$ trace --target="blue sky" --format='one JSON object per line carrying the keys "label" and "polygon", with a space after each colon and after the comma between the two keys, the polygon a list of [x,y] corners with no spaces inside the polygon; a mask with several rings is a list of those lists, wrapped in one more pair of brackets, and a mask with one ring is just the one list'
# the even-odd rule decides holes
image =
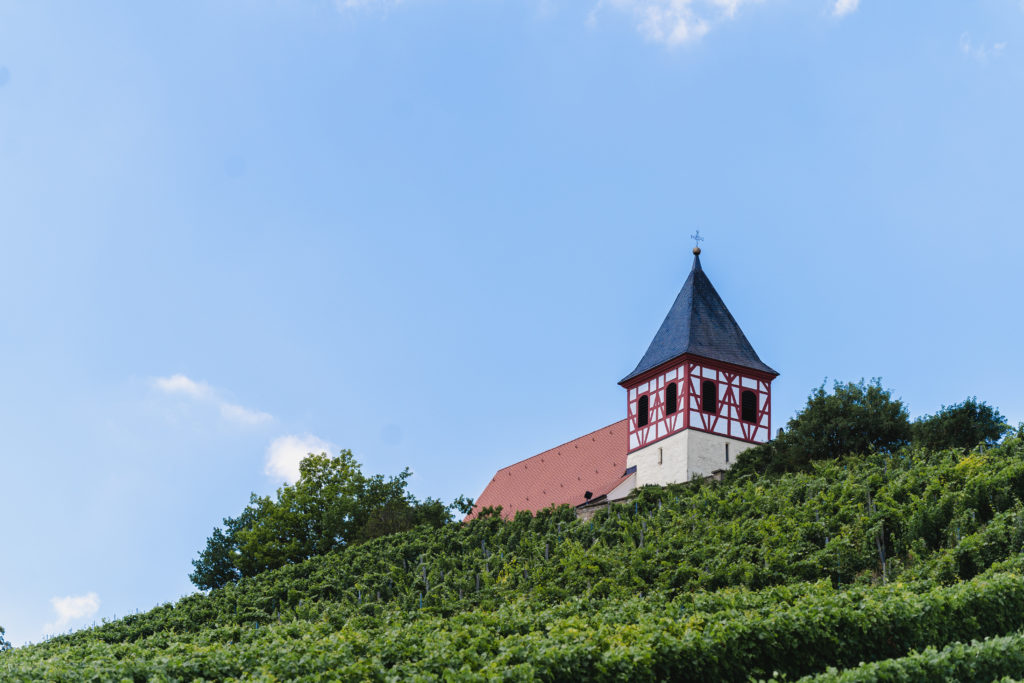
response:
{"label": "blue sky", "polygon": [[273,493],[304,448],[352,448],[368,472],[414,471],[411,487],[418,497],[477,496],[496,469],[622,418],[626,402],[618,382],[642,356],[689,270],[693,231],[706,235],[702,265],[765,362],[782,372],[774,387],[774,414],[781,425],[823,380],[879,377],[919,415],[976,394],[1016,423],[1024,419],[1021,295],[1024,122],[1024,5],[1015,0],[929,3],[653,0],[322,0],[148,3],[0,2],[0,506],[3,522],[0,621],[15,644],[157,604],[190,592],[190,562],[220,518],[238,513],[252,492]]}

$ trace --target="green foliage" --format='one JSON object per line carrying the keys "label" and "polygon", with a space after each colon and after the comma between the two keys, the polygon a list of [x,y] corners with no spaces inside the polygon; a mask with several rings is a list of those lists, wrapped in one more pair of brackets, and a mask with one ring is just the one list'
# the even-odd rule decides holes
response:
{"label": "green foliage", "polygon": [[986,452],[909,448],[813,462],[803,471],[776,476],[640,489],[630,504],[612,506],[583,522],[565,505],[505,521],[493,513],[467,523],[413,529],[353,544],[128,617],[7,653],[0,660],[1,680],[191,680],[195,679],[328,680],[738,680],[849,675],[851,680],[979,680],[1022,675],[1008,659],[1002,666],[976,639],[1012,637],[1024,627],[1024,441],[1011,437]]}
{"label": "green foliage", "polygon": [[[708,611],[684,596],[677,600],[629,598],[593,602],[577,598],[552,606],[540,606],[525,597],[492,609],[478,609],[448,617],[421,611],[386,611],[379,615],[339,619],[329,612],[318,619],[288,619],[266,625],[215,626],[196,633],[165,631],[130,643],[83,640],[74,647],[51,642],[0,661],[0,674],[5,680],[238,679],[257,676],[266,680],[375,680],[384,681],[456,679],[745,681],[778,673],[790,678],[823,670],[832,663],[855,668],[861,660],[898,656],[933,643],[967,641],[1024,627],[1024,576],[998,574],[949,587],[891,586],[842,590],[819,584],[774,603],[778,590],[746,595],[734,605],[711,598]],[[1014,673],[1007,665],[999,673]]]}
{"label": "green foliage", "polygon": [[940,650],[930,646],[922,652],[914,652],[907,656],[878,662],[870,662],[842,672],[832,667],[824,674],[804,679],[818,683],[846,683],[886,681],[956,681],[960,683],[988,683],[1006,676],[1024,676],[1024,634],[1018,632],[1011,635],[967,643],[957,642]]}
{"label": "green foliage", "polygon": [[742,452],[729,475],[734,478],[753,473],[775,473],[805,470],[812,461],[835,458],[849,454],[877,452],[891,453],[909,442],[912,433],[908,412],[901,400],[893,399],[890,391],[882,387],[878,378],[869,383],[834,383],[832,393],[828,393],[823,384],[811,393],[805,407],[787,423],[787,428],[776,439]]}
{"label": "green foliage", "polygon": [[378,537],[410,529],[421,524],[436,528],[453,521],[447,505],[429,498],[421,502],[406,491],[409,470],[389,479],[382,475],[364,476],[351,451],[343,449],[338,456],[310,455],[300,463],[300,479],[293,485],[286,484],[278,489],[276,499],[252,495],[250,503],[238,517],[224,519],[224,529],[216,528],[193,564],[195,569],[189,578],[200,589],[218,588],[245,577],[252,577],[265,571],[296,563]]}
{"label": "green foliage", "polygon": [[9,641],[5,640],[5,632],[4,628],[0,625],[0,654],[9,651],[12,647]]}
{"label": "green foliage", "polygon": [[471,513],[474,506],[474,500],[463,495],[459,495],[452,503],[451,507],[464,515],[467,515]]}
{"label": "green foliage", "polygon": [[976,397],[970,397],[961,403],[943,407],[937,414],[924,416],[913,423],[912,432],[915,445],[931,450],[954,448],[970,449],[981,444],[992,446],[1011,429],[1004,418],[997,409],[984,402],[978,402]]}

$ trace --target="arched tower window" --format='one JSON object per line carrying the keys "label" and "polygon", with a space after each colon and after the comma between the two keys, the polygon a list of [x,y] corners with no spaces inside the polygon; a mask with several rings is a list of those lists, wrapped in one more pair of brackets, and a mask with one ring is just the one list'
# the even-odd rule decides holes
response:
{"label": "arched tower window", "polygon": [[744,390],[741,394],[741,419],[746,422],[752,423],[756,422],[756,397],[754,392],[749,390]]}
{"label": "arched tower window", "polygon": [[669,383],[666,389],[666,414],[673,414],[677,411],[678,403],[678,388],[676,383]]}
{"label": "arched tower window", "polygon": [[649,421],[649,399],[647,395],[639,397],[638,404],[638,427],[642,427],[647,425]]}
{"label": "arched tower window", "polygon": [[705,380],[702,384],[702,411],[706,413],[717,413],[717,386],[715,382],[710,380]]}

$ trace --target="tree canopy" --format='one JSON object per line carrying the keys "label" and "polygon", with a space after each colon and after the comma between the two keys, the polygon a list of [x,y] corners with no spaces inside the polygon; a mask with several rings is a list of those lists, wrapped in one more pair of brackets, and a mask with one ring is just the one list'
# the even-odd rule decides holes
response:
{"label": "tree canopy", "polygon": [[890,452],[908,443],[912,434],[908,411],[901,400],[892,398],[891,391],[882,387],[878,378],[866,384],[863,379],[856,383],[834,382],[831,392],[826,391],[824,383],[811,393],[804,408],[788,421],[786,429],[776,439],[747,450],[740,454],[730,476],[734,477],[753,472],[774,473],[805,469],[811,461],[834,458],[853,453]]}
{"label": "tree canopy", "polygon": [[286,484],[277,490],[276,499],[252,494],[249,505],[236,517],[224,518],[222,528],[215,528],[193,565],[192,582],[201,589],[216,588],[244,577],[253,576],[267,570],[298,562],[374,538],[425,524],[437,528],[452,521],[451,507],[462,510],[473,503],[461,495],[450,507],[431,497],[420,502],[407,491],[408,469],[389,479],[383,475],[365,476],[350,450],[342,450],[337,457],[310,454],[301,462],[299,480],[294,484]]}
{"label": "tree canopy", "polygon": [[913,422],[912,432],[914,444],[930,450],[954,448],[970,449],[980,444],[993,445],[1011,429],[1004,418],[997,409],[984,402],[978,402],[976,397],[970,397],[960,403],[944,407],[934,415],[926,415]]}
{"label": "tree canopy", "polygon": [[2,653],[12,649],[11,643],[5,639],[5,632],[4,628],[0,625],[0,653]]}

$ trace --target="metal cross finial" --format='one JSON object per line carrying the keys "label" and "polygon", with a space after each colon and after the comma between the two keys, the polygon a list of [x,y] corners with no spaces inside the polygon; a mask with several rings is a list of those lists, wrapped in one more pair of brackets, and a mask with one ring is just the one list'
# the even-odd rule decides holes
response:
{"label": "metal cross finial", "polygon": [[695,234],[691,235],[690,237],[695,240],[695,247],[699,249],[699,243],[706,239],[700,235],[700,231],[698,229]]}

